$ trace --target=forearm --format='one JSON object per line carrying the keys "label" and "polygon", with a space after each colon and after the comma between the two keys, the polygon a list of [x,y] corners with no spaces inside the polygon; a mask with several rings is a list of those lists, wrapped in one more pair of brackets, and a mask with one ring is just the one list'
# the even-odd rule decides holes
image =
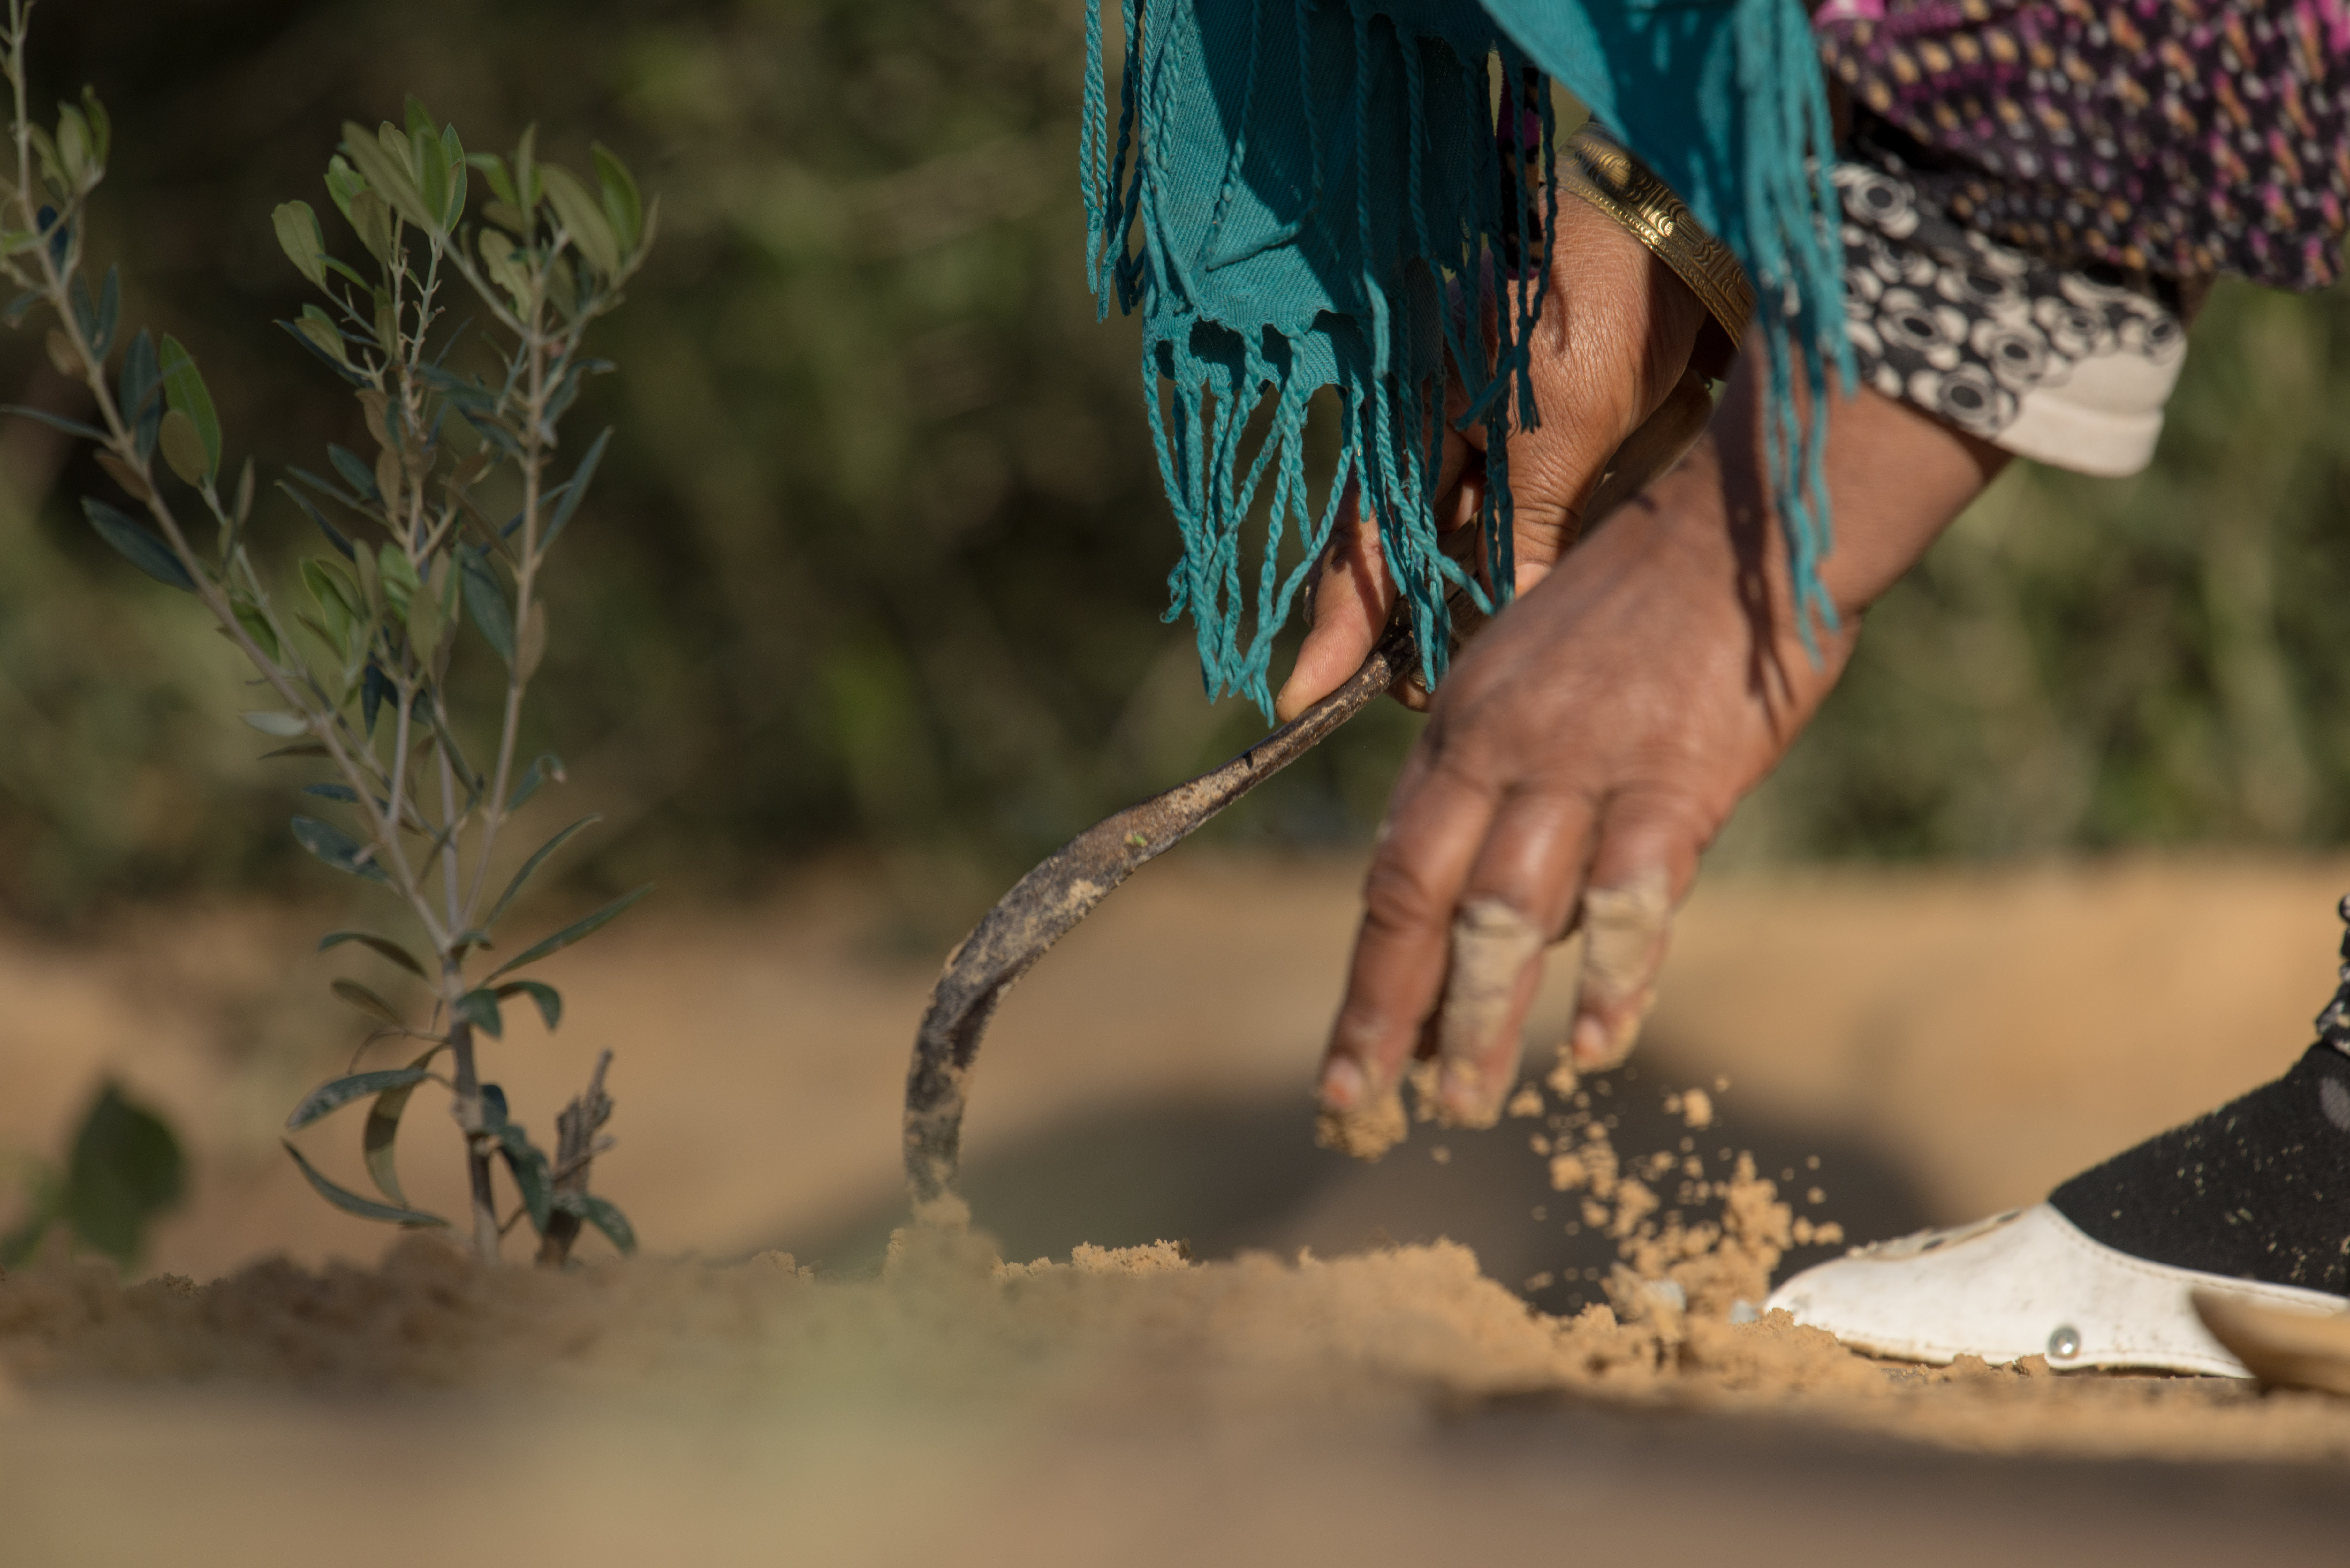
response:
{"label": "forearm", "polygon": [[1848,655],[1864,613],[1904,574],[2003,468],[2009,454],[1908,405],[1866,389],[1829,404],[1825,470],[1834,543],[1819,571],[1839,625],[1812,628],[1823,659],[1789,657],[1804,643],[1794,609],[1788,559],[1762,455],[1762,394],[1758,355],[1749,354],[1734,370],[1707,436],[1683,464],[1620,513],[1617,521],[1664,534],[1657,542],[1683,555],[1685,569],[1718,583],[1735,583],[1758,665],[1776,663],[1801,685],[1825,691]]}

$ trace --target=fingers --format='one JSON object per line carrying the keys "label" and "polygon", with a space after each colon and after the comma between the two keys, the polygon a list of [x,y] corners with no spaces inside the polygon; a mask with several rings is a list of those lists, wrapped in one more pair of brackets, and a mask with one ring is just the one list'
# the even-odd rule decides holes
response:
{"label": "fingers", "polygon": [[[1384,629],[1399,596],[1386,564],[1375,520],[1362,513],[1359,486],[1351,481],[1308,597],[1309,628],[1296,660],[1275,701],[1276,720],[1286,723],[1353,676]],[[1471,449],[1459,432],[1447,428],[1444,433],[1436,487],[1440,527],[1448,533],[1476,516],[1482,489],[1463,495],[1462,477]]]}
{"label": "fingers", "polygon": [[1436,1044],[1435,1116],[1445,1127],[1492,1127],[1516,1079],[1523,1026],[1541,983],[1544,952],[1577,909],[1586,940],[1570,1045],[1578,1070],[1610,1069],[1629,1055],[1653,1002],[1674,910],[1693,878],[1701,841],[1677,811],[1638,796],[1619,798],[1596,825],[1589,806],[1571,798],[1511,797],[1488,815],[1471,811],[1469,785],[1450,779],[1419,792],[1374,866],[1347,1002],[1335,1029],[1321,1090],[1326,1106],[1341,1113],[1377,1106],[1394,1125],[1379,1149],[1402,1132],[1392,1095],[1406,1060],[1430,1032]]}
{"label": "fingers", "polygon": [[1433,1033],[1437,1062],[1433,1114],[1446,1127],[1488,1127],[1497,1121],[1516,1076],[1523,1023],[1541,983],[1544,952],[1577,910],[1585,937],[1580,985],[1568,1038],[1578,1070],[1610,1069],[1629,1055],[1655,999],[1657,975],[1668,950],[1671,916],[1693,878],[1703,839],[1686,813],[1660,796],[1623,795],[1597,815],[1577,798],[1513,795],[1482,812],[1472,785],[1456,777],[1433,777],[1412,800],[1375,862],[1347,1002],[1335,1028],[1321,1089],[1325,1106],[1341,1113],[1380,1104],[1386,1116],[1402,1066],[1427,1033]]}
{"label": "fingers", "polygon": [[1567,1036],[1575,1065],[1585,1071],[1612,1068],[1628,1056],[1655,1002],[1657,976],[1668,950],[1672,914],[1692,883],[1705,836],[1660,797],[1636,794],[1620,797],[1609,805],[1581,907],[1585,941],[1575,1011]]}
{"label": "fingers", "polygon": [[1320,1088],[1325,1107],[1343,1115],[1390,1097],[1443,986],[1451,956],[1451,933],[1454,912],[1493,813],[1492,794],[1440,758],[1399,781],[1395,805],[1364,888],[1365,909],[1346,996],[1333,1030]]}
{"label": "fingers", "polygon": [[1451,933],[1451,961],[1439,1013],[1438,1115],[1449,1125],[1488,1127],[1497,1120],[1515,1077],[1523,1023],[1541,981],[1543,950],[1565,929],[1587,852],[1593,815],[1587,803],[1577,797],[1518,793],[1503,800],[1467,879]]}
{"label": "fingers", "polygon": [[1308,606],[1310,626],[1291,672],[1276,698],[1275,711],[1278,721],[1287,722],[1344,682],[1362,664],[1384,628],[1398,596],[1387,566],[1376,527],[1360,514],[1358,490],[1352,483],[1316,575]]}

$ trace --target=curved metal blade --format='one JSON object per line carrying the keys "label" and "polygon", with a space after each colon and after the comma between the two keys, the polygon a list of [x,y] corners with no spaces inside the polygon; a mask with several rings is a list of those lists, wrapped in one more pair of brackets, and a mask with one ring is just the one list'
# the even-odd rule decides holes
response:
{"label": "curved metal blade", "polygon": [[1415,662],[1408,620],[1398,620],[1346,684],[1218,769],[1103,820],[1036,867],[1007,893],[955,950],[935,986],[916,1041],[908,1079],[903,1125],[906,1171],[916,1204],[929,1203],[951,1188],[957,1175],[967,1083],[983,1037],[1000,998],[1046,950],[1138,868],[1182,840],[1250,790],[1291,763],[1387,691]]}

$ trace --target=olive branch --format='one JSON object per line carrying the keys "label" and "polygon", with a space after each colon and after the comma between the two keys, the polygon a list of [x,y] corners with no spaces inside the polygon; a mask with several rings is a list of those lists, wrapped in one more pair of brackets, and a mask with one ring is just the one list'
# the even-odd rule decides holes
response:
{"label": "olive branch", "polygon": [[[327,476],[294,467],[279,486],[332,548],[297,564],[306,606],[274,594],[247,538],[256,482],[249,457],[226,484],[222,423],[197,363],[177,338],[140,330],[120,346],[120,281],[111,265],[93,290],[84,250],[85,211],[106,172],[111,126],[94,92],[60,107],[54,131],[28,115],[26,51],[33,0],[8,0],[0,58],[12,95],[13,178],[0,174],[0,271],[22,291],[0,316],[12,327],[46,306],[50,361],[88,394],[90,419],[7,406],[95,445],[97,461],[144,519],[109,499],[85,497],[83,513],[100,538],[153,579],[195,597],[251,664],[276,705],[243,713],[248,726],[286,742],[266,756],[324,761],[334,778],[301,787],[315,805],[292,819],[293,836],[313,857],[391,893],[421,940],[357,929],[330,931],[318,947],[361,946],[424,986],[432,1002],[423,1020],[354,978],[331,989],[377,1024],[360,1050],[397,1038],[425,1046],[403,1066],[348,1073],[308,1094],[287,1117],[289,1132],[364,1098],[363,1158],[382,1201],[338,1187],[286,1142],[299,1169],[330,1203],[364,1218],[412,1226],[447,1226],[403,1196],[392,1154],[409,1097],[427,1082],[444,1087],[464,1136],[474,1254],[494,1262],[504,1232],[526,1215],[547,1262],[561,1262],[584,1221],[632,1251],[628,1220],[587,1186],[611,1106],[601,1086],[608,1059],[563,1115],[557,1158],[532,1143],[477,1062],[479,1037],[502,1037],[505,1004],[526,999],[551,1031],[564,1010],[555,988],[516,972],[589,936],[643,896],[641,888],[492,965],[494,929],[536,871],[596,817],[571,822],[532,852],[493,895],[492,871],[506,828],[543,786],[566,778],[553,753],[518,761],[526,693],[548,646],[541,580],[550,552],[575,519],[611,435],[600,432],[558,482],[559,431],[584,379],[613,368],[581,353],[588,327],[617,307],[646,254],[658,217],[619,158],[596,147],[594,182],[537,157],[530,130],[508,157],[473,151],[411,97],[402,125],[346,126],[324,184],[371,267],[335,256],[314,208],[292,200],[272,214],[281,248],[322,297],[280,326],[353,391],[374,457],[330,445]],[[465,622],[504,667],[494,749],[469,752],[448,682]],[[491,1178],[504,1162],[520,1201],[501,1224]],[[452,300],[463,298],[488,326],[443,329]],[[452,368],[456,349],[483,359],[484,372]],[[477,176],[489,198],[468,218]],[[191,532],[210,521],[208,549]]]}

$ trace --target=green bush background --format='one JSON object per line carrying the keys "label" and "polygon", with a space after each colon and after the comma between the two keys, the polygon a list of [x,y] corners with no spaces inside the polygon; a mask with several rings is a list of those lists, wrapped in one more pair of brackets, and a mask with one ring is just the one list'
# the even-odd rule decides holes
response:
{"label": "green bush background", "polygon": [[[556,573],[542,722],[613,826],[588,875],[737,888],[836,847],[876,852],[913,906],[960,906],[1099,814],[1218,758],[1259,727],[1252,709],[1203,703],[1185,629],[1159,623],[1173,544],[1138,409],[1132,329],[1095,324],[1080,266],[1074,160],[1082,13],[1069,0],[372,5],[183,1],[42,8],[35,49],[53,99],[95,84],[118,127],[97,248],[124,264],[128,316],[178,333],[204,363],[236,452],[275,472],[351,434],[349,405],[270,320],[298,309],[302,288],[271,237],[272,205],[311,188],[343,118],[394,117],[412,89],[478,147],[508,144],[526,117],[577,167],[590,136],[614,143],[662,200],[661,242],[600,350],[619,362],[577,423],[619,427],[578,542]],[[2158,462],[2138,480],[2100,483],[2019,467],[1879,609],[1851,677],[1724,846],[1737,857],[1983,857],[2143,843],[2335,843],[2350,833],[2350,736],[2343,730],[2350,546],[2340,525],[2350,422],[2334,411],[2350,340],[2342,295],[2300,300],[2222,286],[2200,324]],[[185,604],[126,569],[82,528],[70,502],[99,481],[41,427],[13,421],[0,450],[0,909],[46,923],[89,918],[117,900],[291,874],[284,791],[238,726],[234,661]],[[1228,841],[1333,842],[1367,835],[1415,721],[1383,711],[1236,814]],[[0,400],[70,407],[31,334],[0,345]],[[288,550],[310,548],[288,504],[265,491],[263,524]]]}

